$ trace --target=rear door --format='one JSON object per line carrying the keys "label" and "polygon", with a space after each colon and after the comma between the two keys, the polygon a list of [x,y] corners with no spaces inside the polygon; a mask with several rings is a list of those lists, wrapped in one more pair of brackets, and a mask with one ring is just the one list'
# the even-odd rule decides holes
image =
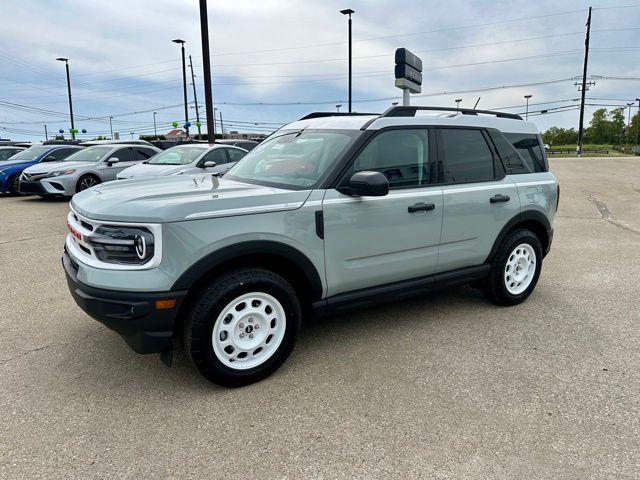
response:
{"label": "rear door", "polygon": [[478,128],[451,128],[437,129],[438,158],[437,167],[438,184],[442,186],[444,203],[444,213],[437,271],[446,271],[464,267],[479,265],[485,261],[498,234],[508,221],[520,212],[520,202],[515,184],[506,176],[489,135],[485,130]]}
{"label": "rear door", "polygon": [[198,165],[203,165],[205,162],[210,161],[215,162],[215,166],[202,169],[204,171],[208,173],[217,173],[221,171],[226,171],[226,165],[229,161],[227,153],[227,148],[222,147],[218,147],[213,149],[206,154],[198,163]]}
{"label": "rear door", "polygon": [[435,151],[429,131],[425,128],[383,130],[374,136],[355,158],[344,176],[344,182],[357,171],[379,171],[386,176],[390,184],[390,192],[384,197],[355,197],[343,194],[334,189],[327,189],[323,202],[324,238],[328,295],[333,295],[358,289],[426,276],[434,272],[437,262],[443,210],[442,187],[430,184],[429,158]]}

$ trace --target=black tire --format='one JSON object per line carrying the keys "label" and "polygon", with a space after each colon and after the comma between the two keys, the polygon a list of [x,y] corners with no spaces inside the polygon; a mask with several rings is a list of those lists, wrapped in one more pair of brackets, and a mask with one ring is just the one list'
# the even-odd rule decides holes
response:
{"label": "black tire", "polygon": [[[184,326],[183,337],[186,354],[204,377],[211,382],[228,387],[241,387],[262,380],[271,374],[281,366],[293,350],[301,326],[301,307],[294,288],[282,277],[270,271],[256,268],[244,268],[228,272],[213,280],[196,294]],[[212,337],[216,322],[224,309],[240,296],[252,292],[258,292],[269,295],[276,299],[282,307],[286,318],[284,333],[280,344],[264,362],[254,367],[242,370],[231,368],[220,360],[214,350]]]}
{"label": "black tire", "polygon": [[79,178],[76,185],[76,193],[77,193],[98,184],[102,183],[100,178],[94,175],[88,174]]}
{"label": "black tire", "polygon": [[[540,241],[534,233],[525,229],[519,229],[510,232],[500,245],[493,259],[489,276],[484,283],[482,287],[482,291],[485,297],[492,302],[498,305],[505,306],[511,306],[521,303],[527,299],[534,289],[538,281],[542,265],[542,249]],[[530,246],[535,254],[535,269],[529,285],[524,291],[514,294],[508,290],[505,272],[507,262],[514,251],[520,244],[526,244]]]}
{"label": "black tire", "polygon": [[11,195],[20,195],[19,185],[20,181],[19,180],[20,174],[16,174],[11,180],[10,186],[9,190]]}

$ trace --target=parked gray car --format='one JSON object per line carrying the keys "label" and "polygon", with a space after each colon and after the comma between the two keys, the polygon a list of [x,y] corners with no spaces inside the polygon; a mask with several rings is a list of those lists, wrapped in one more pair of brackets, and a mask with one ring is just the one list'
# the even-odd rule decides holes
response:
{"label": "parked gray car", "polygon": [[78,192],[99,184],[116,179],[116,175],[125,168],[149,159],[161,151],[157,147],[126,144],[108,144],[96,146],[90,146],[68,157],[60,162],[51,162],[34,165],[24,170],[20,178],[20,192],[27,194],[37,194],[43,196],[71,196]]}
{"label": "parked gray car", "polygon": [[240,147],[203,144],[186,144],[169,148],[148,161],[130,167],[122,171],[117,175],[117,179],[125,179],[154,176],[200,173],[209,173],[222,176],[239,160],[248,152]]}
{"label": "parked gray car", "polygon": [[367,307],[383,301],[397,300],[448,286],[470,283],[497,305],[509,306],[524,302],[534,290],[553,238],[553,223],[559,200],[559,186],[549,167],[537,128],[516,115],[490,111],[419,107],[395,107],[380,115],[335,116],[317,113],[283,127],[249,153],[222,178],[206,175],[179,175],[101,185],[73,197],[67,219],[69,229],[63,258],[69,289],[77,304],[94,318],[121,334],[129,345],[139,353],[157,352],[170,365],[175,339],[182,340],[187,355],[205,378],[222,385],[241,386],[264,378],[276,370],[292,352],[303,316]]}
{"label": "parked gray car", "polygon": [[26,147],[8,146],[0,146],[0,162],[7,160],[14,155],[26,149],[24,148]]}

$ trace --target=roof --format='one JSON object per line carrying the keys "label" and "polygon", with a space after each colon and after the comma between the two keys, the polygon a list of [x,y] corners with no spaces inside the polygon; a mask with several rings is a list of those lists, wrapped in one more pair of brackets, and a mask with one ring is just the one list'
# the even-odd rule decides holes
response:
{"label": "roof", "polygon": [[439,113],[431,111],[417,111],[415,116],[411,117],[404,116],[400,117],[391,116],[385,117],[374,115],[342,116],[329,116],[296,121],[282,127],[283,130],[293,129],[297,130],[305,128],[314,129],[356,129],[377,130],[391,126],[463,126],[493,128],[506,132],[517,133],[526,133],[539,134],[538,130],[534,124],[513,118],[504,118],[493,115],[480,113],[472,115],[455,112]]}
{"label": "roof", "polygon": [[176,136],[179,135],[186,135],[186,133],[184,130],[180,129],[174,129],[165,134],[166,135]]}

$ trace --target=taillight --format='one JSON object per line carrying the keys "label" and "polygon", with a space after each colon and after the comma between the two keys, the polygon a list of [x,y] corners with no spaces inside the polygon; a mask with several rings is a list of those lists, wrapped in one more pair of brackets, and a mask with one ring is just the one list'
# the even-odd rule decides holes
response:
{"label": "taillight", "polygon": [[557,195],[556,208],[556,212],[557,212],[559,204],[560,194],[560,186],[561,185],[557,184]]}

